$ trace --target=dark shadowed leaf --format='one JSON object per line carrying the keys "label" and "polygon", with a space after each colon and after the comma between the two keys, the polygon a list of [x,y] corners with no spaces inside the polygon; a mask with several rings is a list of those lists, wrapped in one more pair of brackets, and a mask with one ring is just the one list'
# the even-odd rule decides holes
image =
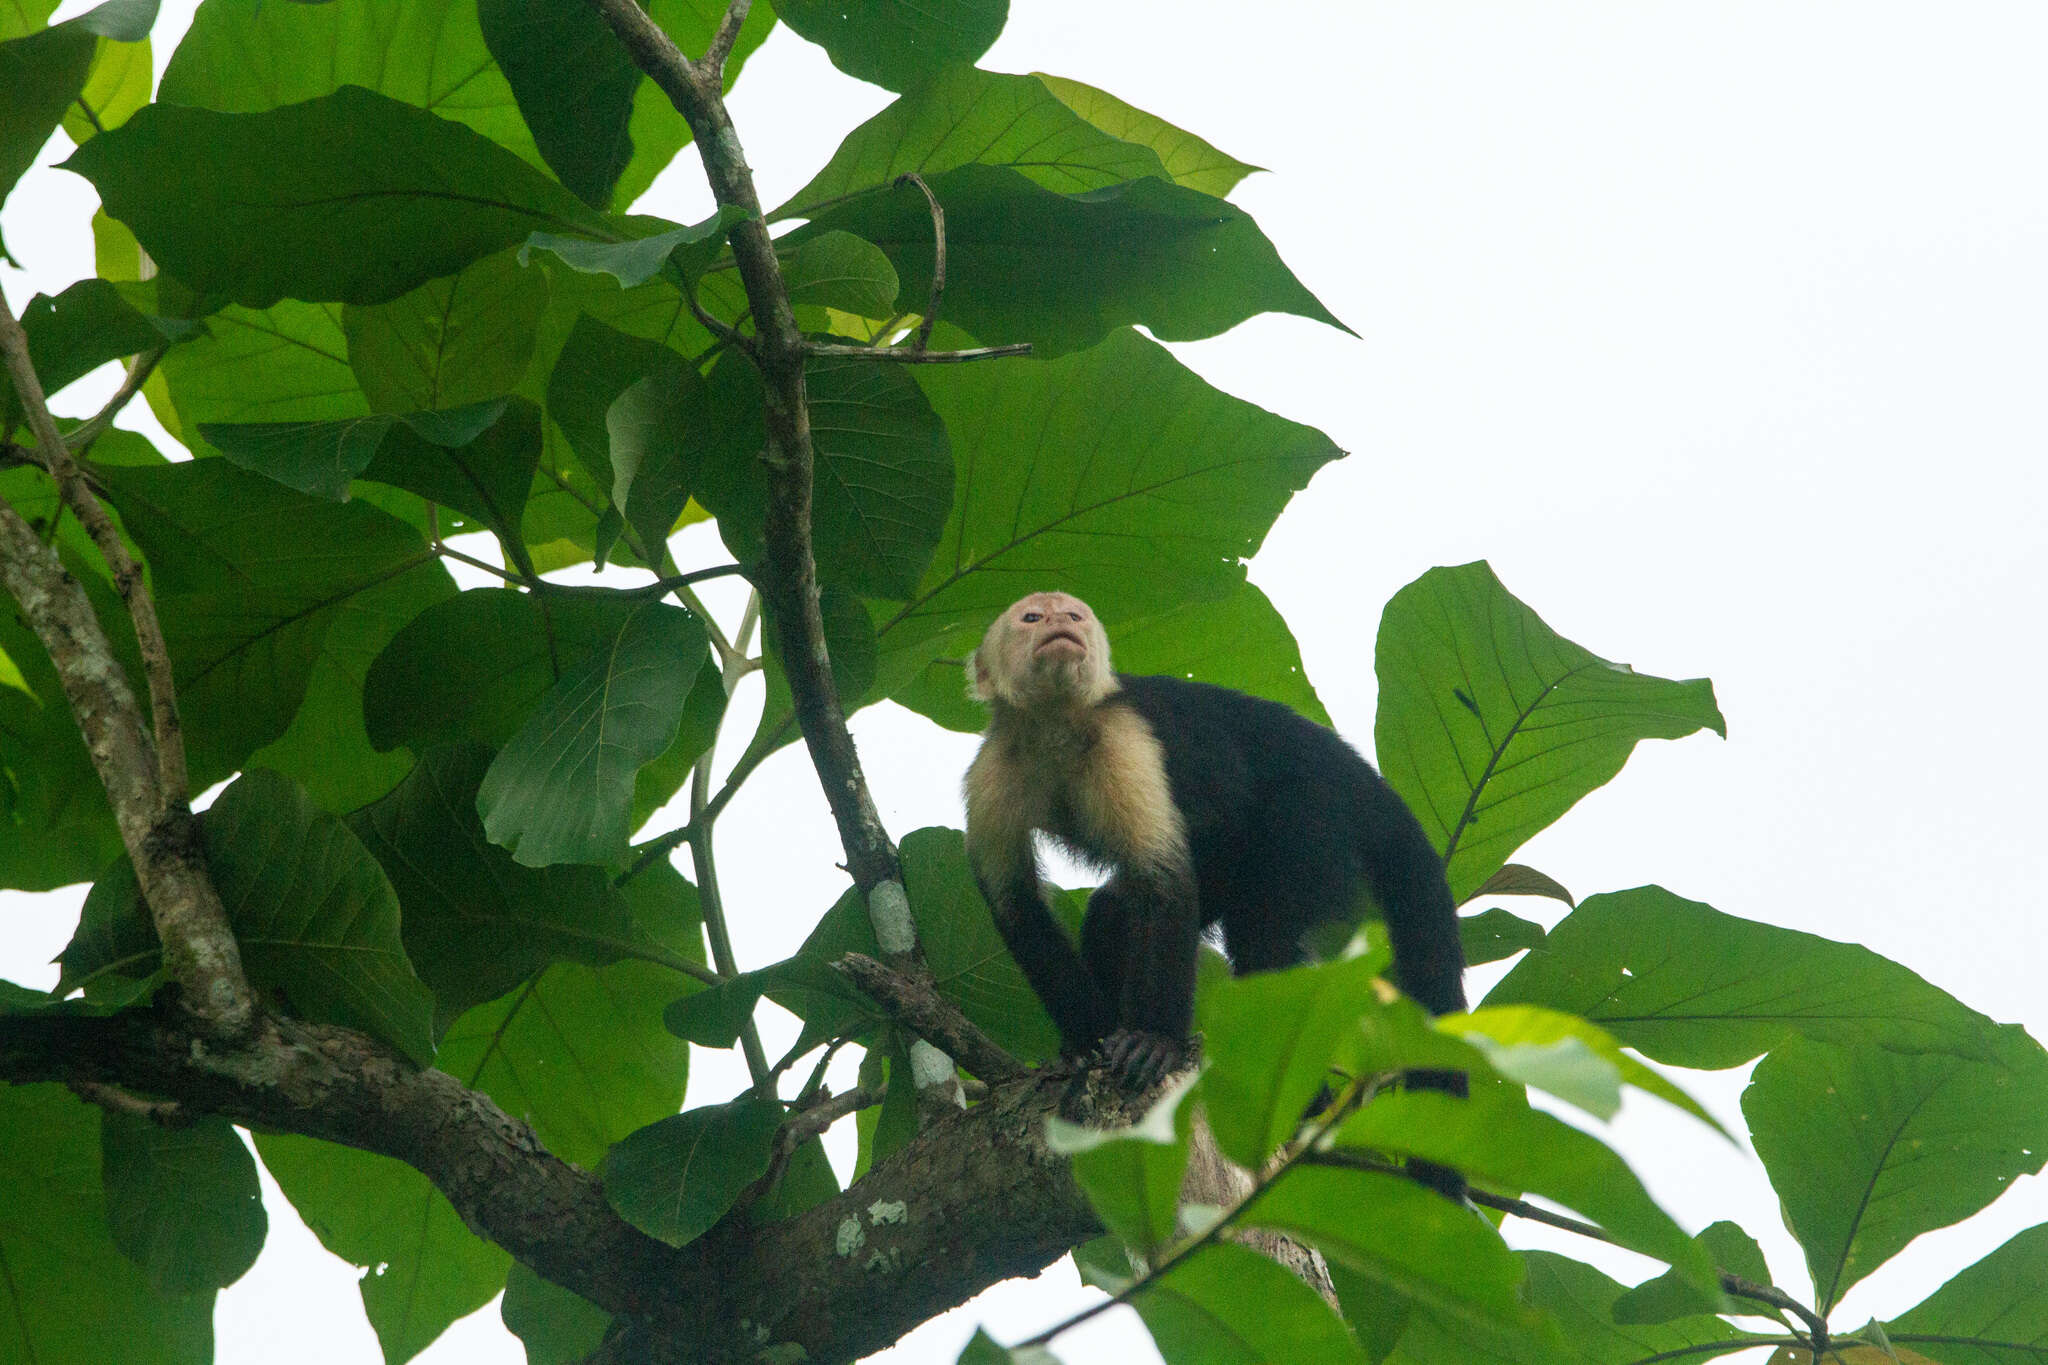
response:
{"label": "dark shadowed leaf", "polygon": [[748,1098],[721,1105],[698,1107],[642,1128],[613,1147],[599,1168],[605,1195],[614,1209],[644,1232],[677,1246],[693,1241],[722,1217],[746,1186],[766,1172],[783,1115],[779,1103]]}
{"label": "dark shadowed leaf", "polygon": [[1589,898],[1563,920],[1486,997],[1490,1005],[1534,1004],[1582,1016],[1654,1059],[1682,1066],[1713,1070],[1740,1065],[1794,1034],[1828,1042],[1989,1059],[1997,1049],[1996,1025],[1909,970],[1861,947],[1731,916],[1653,886]]}
{"label": "dark shadowed leaf", "polygon": [[[848,135],[825,167],[772,217],[810,217],[851,196],[884,189],[905,173],[916,172],[928,178],[968,164],[1008,167],[1049,190],[1070,194],[1101,189],[1141,177],[1166,174],[1155,153],[1092,127],[1035,77],[1006,74],[962,66],[948,69],[886,108]],[[948,212],[951,227],[951,202],[941,198]],[[931,235],[927,208],[924,231]],[[913,186],[909,193],[924,205]]]}
{"label": "dark shadowed leaf", "polygon": [[1250,1249],[1220,1241],[1202,1249],[1138,1293],[1132,1301],[1166,1361],[1245,1362],[1313,1361],[1320,1365],[1365,1365],[1366,1357],[1351,1330],[1316,1291],[1274,1261]]}
{"label": "dark shadowed leaf", "polygon": [[532,485],[541,447],[540,412],[536,405],[522,398],[489,400],[459,408],[413,413],[400,420],[379,447],[362,477],[414,492],[429,502],[452,508],[497,533],[508,545],[515,542],[526,498]]}
{"label": "dark shadowed leaf", "polygon": [[257,309],[286,298],[380,303],[522,240],[534,230],[581,230],[607,236],[605,226],[569,192],[510,153],[459,124],[353,85],[329,95],[258,114],[228,114],[158,102],[79,149],[65,165],[93,182],[110,214],[126,223],[162,268],[196,288]]}
{"label": "dark shadowed leaf", "polygon": [[951,63],[972,63],[986,51],[1002,30],[1008,14],[1008,0],[956,0],[938,9],[909,0],[785,0],[775,8],[778,17],[799,35],[823,47],[835,66],[849,75],[896,91],[908,90]]}
{"label": "dark shadowed leaf", "polygon": [[604,209],[633,152],[627,126],[642,73],[593,7],[540,0],[479,0],[478,16],[485,42],[517,97],[538,149],[561,182],[591,206]]}
{"label": "dark shadowed leaf", "polygon": [[[379,865],[339,818],[313,806],[299,787],[275,772],[257,769],[232,783],[202,816],[209,867],[254,986],[283,989],[296,1012],[316,1021],[363,1029],[394,1044],[423,1066],[432,1056],[432,996],[414,973],[400,941],[399,902]],[[132,868],[124,858],[103,876],[88,897],[77,934],[61,956],[67,983],[88,987],[105,976],[144,977],[156,969],[160,954],[153,926],[139,896]]]}
{"label": "dark shadowed leaf", "polygon": [[568,667],[491,764],[478,795],[478,808],[491,841],[508,847],[522,865],[611,862],[626,849],[635,776],[640,767],[666,750],[677,735],[685,701],[707,654],[704,626],[685,610],[656,603],[642,603],[628,616],[610,640]]}
{"label": "dark shadowed leaf", "polygon": [[1012,1349],[1001,1346],[983,1329],[978,1329],[974,1336],[963,1349],[957,1360],[957,1365],[1060,1365],[1058,1358],[1050,1351],[1042,1347],[1025,1346]]}
{"label": "dark shadowed leaf", "polygon": [[1092,1128],[1054,1116],[1048,1121],[1047,1144],[1054,1153],[1070,1157],[1074,1175],[1105,1227],[1141,1253],[1156,1254],[1179,1234],[1178,1206],[1183,1177],[1187,1166],[1193,1107],[1185,1103],[1192,1087],[1192,1076],[1173,1083],[1138,1123],[1119,1129]]}
{"label": "dark shadowed leaf", "polygon": [[1446,860],[1453,896],[1461,902],[1488,879],[1524,841],[1618,773],[1639,739],[1678,738],[1704,728],[1726,735],[1707,680],[1675,682],[1636,673],[1560,637],[1503,587],[1485,562],[1431,570],[1395,595],[1383,614],[1374,659],[1381,690],[1374,735],[1381,771],[1419,817]]}
{"label": "dark shadowed leaf", "polygon": [[1480,886],[1470,899],[1485,895],[1535,896],[1557,900],[1569,906],[1575,906],[1576,900],[1563,885],[1540,871],[1522,864],[1508,863],[1499,869]]}
{"label": "dark shadowed leaf", "polygon": [[230,1123],[210,1116],[184,1127],[166,1128],[139,1116],[109,1112],[101,1117],[101,1151],[109,1227],[117,1247],[145,1270],[152,1285],[162,1294],[195,1294],[231,1285],[253,1264],[264,1243],[267,1227],[254,1160]]}
{"label": "dark shadowed leaf", "polygon": [[1802,1245],[1823,1313],[1848,1289],[1921,1234],[1960,1221],[1992,1202],[2018,1175],[2038,1172],[2048,1157],[2048,1053],[2014,1024],[2000,1028],[1998,1057],[1987,1063],[1938,1054],[1906,1055],[1869,1045],[1839,1047],[1795,1037],[1778,1045],[1757,1066],[1741,1103],[1753,1143],[1779,1197],[1787,1225]]}
{"label": "dark shadowed leaf", "polygon": [[145,39],[157,13],[156,0],[112,0],[68,21],[0,43],[0,85],[9,95],[0,105],[0,201],[4,201],[55,130],[67,108],[84,91],[101,37],[131,43]]}
{"label": "dark shadowed leaf", "polygon": [[701,380],[696,370],[670,352],[664,360],[621,392],[605,411],[605,427],[612,470],[611,503],[655,555],[690,500],[692,467],[687,452],[691,416],[701,410]]}
{"label": "dark shadowed leaf", "polygon": [[513,250],[480,259],[455,274],[433,279],[387,303],[347,307],[343,314],[349,364],[374,410],[398,413],[456,408],[517,390],[532,356],[536,329],[548,298],[548,280],[542,269],[524,267]]}
{"label": "dark shadowed leaf", "polygon": [[[1119,326],[1140,324],[1162,341],[1193,340],[1216,335],[1264,311],[1286,312],[1343,327],[1291,272],[1251,218],[1229,202],[1150,176],[1069,197],[1042,187],[1014,169],[970,163],[928,179],[946,214],[948,258],[944,317],[988,344],[1028,341],[1046,358],[1093,346]],[[908,299],[922,299],[929,289],[935,247],[927,201],[914,185],[867,194],[815,214],[796,240],[832,230],[846,230],[880,247],[894,266]]]}
{"label": "dark shadowed leaf", "polygon": [[1467,967],[1502,960],[1542,942],[1546,934],[1541,925],[1521,918],[1501,908],[1497,907],[1460,919],[1460,935]]}
{"label": "dark shadowed leaf", "polygon": [[99,1112],[56,1084],[0,1086],[0,1264],[6,1267],[7,1295],[0,1303],[0,1330],[14,1360],[64,1362],[133,1361],[140,1365],[205,1365],[213,1359],[212,1292],[170,1297],[153,1291],[143,1270],[117,1249],[108,1232],[108,1201],[97,1156]]}
{"label": "dark shadowed leaf", "polygon": [[[55,397],[64,387],[106,361],[134,355],[191,333],[191,326],[145,317],[107,281],[96,279],[77,282],[53,297],[38,294],[22,308],[19,320],[28,339],[30,358],[47,397]],[[0,373],[0,425],[19,423],[22,414],[10,378]]]}
{"label": "dark shadowed leaf", "polygon": [[2048,1357],[2048,1223],[2024,1230],[1973,1265],[1966,1268],[1918,1305],[1887,1324],[1887,1334],[1895,1344],[1912,1344],[1937,1355],[1944,1365],[2027,1365]]}
{"label": "dark shadowed leaf", "polygon": [[573,1365],[591,1355],[599,1347],[612,1315],[579,1295],[539,1276],[520,1262],[513,1261],[508,1271],[499,1312],[507,1330],[519,1337],[525,1349],[528,1365]]}
{"label": "dark shadowed leaf", "polygon": [[875,609],[883,654],[878,689],[891,695],[939,655],[963,658],[998,612],[1022,595],[1055,583],[1087,601],[1115,633],[1126,622],[1232,596],[1245,581],[1243,567],[1293,493],[1339,452],[1321,433],[1214,390],[1152,341],[1125,330],[1086,352],[1055,361],[1013,360],[977,365],[918,367],[917,377],[949,433],[956,466],[957,495],[931,565],[908,601]]}
{"label": "dark shadowed leaf", "polygon": [[300,1136],[258,1133],[255,1140],[262,1160],[300,1216],[330,1252],[365,1270],[360,1287],[365,1310],[388,1362],[400,1365],[430,1345],[450,1324],[487,1303],[503,1287],[510,1259],[503,1250],[471,1233],[445,1198],[417,1170],[389,1158]]}
{"label": "dark shadowed leaf", "polygon": [[[953,501],[955,465],[945,426],[905,367],[847,359],[818,359],[806,366],[815,455],[813,484],[813,536],[820,579],[868,596],[899,596],[910,592],[926,569]],[[740,561],[759,559],[768,502],[768,472],[759,455],[765,444],[759,375],[746,361],[728,355],[717,364],[687,427],[700,453],[697,497],[719,520],[721,535]]]}
{"label": "dark shadowed leaf", "polygon": [[1263,169],[1234,160],[1199,137],[1129,105],[1106,92],[1080,82],[1043,73],[1033,74],[1053,95],[1091,125],[1114,138],[1149,149],[1157,155],[1168,178],[1183,186],[1223,198],[1248,174]]}
{"label": "dark shadowed leaf", "polygon": [[1335,1134],[1338,1145],[1433,1161],[1496,1188],[1536,1194],[1579,1212],[1602,1227],[1618,1244],[1672,1264],[1711,1310],[1720,1306],[1714,1263],[1653,1200],[1620,1156],[1596,1138],[1530,1106],[1520,1087],[1483,1081],[1473,1085],[1469,1100],[1416,1089],[1380,1095],[1343,1123]]}
{"label": "dark shadowed leaf", "polygon": [[438,1021],[444,1024],[462,1012],[504,994],[552,962],[565,960],[602,965],[650,946],[636,933],[624,895],[612,887],[606,869],[588,866],[523,867],[486,838],[476,808],[477,792],[492,756],[482,746],[467,744],[428,752],[401,785],[382,800],[350,816],[350,825],[389,875],[402,909],[406,953],[435,996]]}

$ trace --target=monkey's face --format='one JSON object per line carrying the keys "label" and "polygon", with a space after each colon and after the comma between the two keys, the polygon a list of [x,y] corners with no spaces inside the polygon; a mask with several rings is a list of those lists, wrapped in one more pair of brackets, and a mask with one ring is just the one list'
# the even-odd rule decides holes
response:
{"label": "monkey's face", "polygon": [[993,623],[971,662],[970,693],[982,701],[999,700],[1022,707],[1062,701],[1094,702],[1112,688],[1108,644],[1099,622],[1085,603],[1066,593],[1047,592],[1030,595],[1015,603]]}

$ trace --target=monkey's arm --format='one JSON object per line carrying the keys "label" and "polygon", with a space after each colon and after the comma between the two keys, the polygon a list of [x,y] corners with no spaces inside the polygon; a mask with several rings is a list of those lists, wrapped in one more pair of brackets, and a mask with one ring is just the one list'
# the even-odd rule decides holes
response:
{"label": "monkey's arm", "polygon": [[986,812],[979,821],[970,803],[967,851],[973,872],[1003,940],[1061,1034],[1063,1053],[1084,1056],[1106,1035],[1114,1023],[1113,1006],[1097,989],[1073,944],[1047,907],[1028,828],[1008,829]]}

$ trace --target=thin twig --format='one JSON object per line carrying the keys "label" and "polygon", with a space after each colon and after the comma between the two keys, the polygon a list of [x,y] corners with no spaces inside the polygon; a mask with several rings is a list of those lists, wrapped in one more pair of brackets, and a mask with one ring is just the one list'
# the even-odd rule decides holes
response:
{"label": "thin twig", "polygon": [[958,1008],[938,993],[929,979],[918,980],[891,970],[875,959],[860,953],[847,953],[831,965],[879,1003],[891,1018],[959,1061],[969,1072],[994,1085],[1025,1076],[1029,1070],[977,1027]]}
{"label": "thin twig", "polygon": [[145,1099],[118,1086],[86,1080],[71,1080],[66,1082],[68,1088],[80,1098],[109,1111],[140,1118],[164,1128],[182,1128],[192,1125],[199,1116],[177,1101]]}
{"label": "thin twig", "polygon": [[168,349],[168,343],[138,354],[131,362],[121,385],[94,416],[64,435],[66,443],[73,452],[84,453],[112,424],[114,419],[141,389]]}
{"label": "thin twig", "polygon": [[429,548],[438,554],[468,565],[516,586],[531,586],[543,580],[529,580],[452,547],[436,535],[430,538]]}
{"label": "thin twig", "polygon": [[780,1133],[780,1138],[785,1150],[791,1150],[812,1138],[820,1135],[838,1121],[850,1114],[881,1103],[885,1099],[886,1085],[862,1086],[821,1099],[804,1109],[793,1112]]}
{"label": "thin twig", "polygon": [[965,363],[988,359],[1028,356],[1033,353],[1033,344],[1027,342],[961,350],[929,351],[914,347],[853,345],[836,343],[806,342],[805,353],[810,356],[857,359],[908,364],[944,364]]}
{"label": "thin twig", "polygon": [[908,182],[916,186],[928,203],[933,226],[934,242],[934,263],[926,310],[915,335],[912,349],[921,353],[927,350],[930,336],[938,318],[946,282],[947,252],[944,211],[935,195],[921,175],[914,172],[907,172],[897,178],[896,186]]}
{"label": "thin twig", "polygon": [[751,0],[732,0],[698,67],[715,82],[722,85],[725,65],[751,7]]}

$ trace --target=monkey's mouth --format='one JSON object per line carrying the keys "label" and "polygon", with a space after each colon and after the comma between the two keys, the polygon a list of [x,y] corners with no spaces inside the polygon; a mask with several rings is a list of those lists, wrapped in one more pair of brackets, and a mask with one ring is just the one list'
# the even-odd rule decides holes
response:
{"label": "monkey's mouth", "polygon": [[1070,646],[1074,651],[1085,654],[1087,645],[1078,632],[1063,629],[1049,632],[1040,641],[1035,648],[1034,653],[1043,654],[1057,646]]}

